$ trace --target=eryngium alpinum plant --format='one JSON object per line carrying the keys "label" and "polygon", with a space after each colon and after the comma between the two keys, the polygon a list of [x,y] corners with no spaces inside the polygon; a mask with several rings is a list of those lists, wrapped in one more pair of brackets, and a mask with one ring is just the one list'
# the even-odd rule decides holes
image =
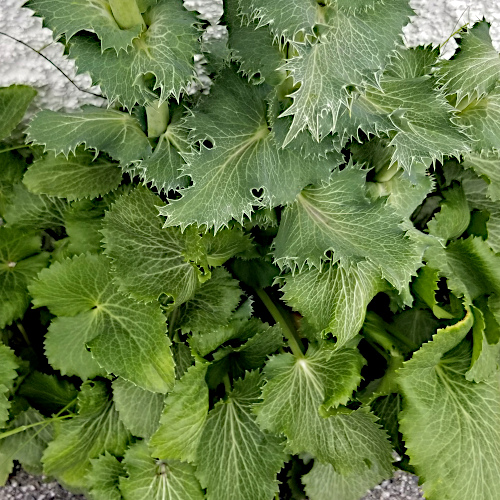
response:
{"label": "eryngium alpinum plant", "polygon": [[[428,500],[498,500],[500,496],[500,394],[498,370],[500,319],[500,64],[484,20],[457,33],[459,48],[450,61],[439,58],[439,47],[404,48],[401,32],[413,14],[406,0],[226,0],[222,22],[228,29],[227,41],[205,39],[203,23],[178,0],[30,0],[27,4],[64,43],[79,72],[89,73],[107,100],[104,107],[88,106],[71,113],[41,110],[26,128],[26,145],[13,150],[8,138],[36,93],[27,86],[0,89],[0,213],[3,222],[0,231],[0,480],[5,481],[16,459],[28,470],[54,477],[68,488],[96,500],[268,500],[277,499],[356,500],[399,467],[419,474]],[[213,82],[208,95],[193,94],[195,54],[204,52]]]}

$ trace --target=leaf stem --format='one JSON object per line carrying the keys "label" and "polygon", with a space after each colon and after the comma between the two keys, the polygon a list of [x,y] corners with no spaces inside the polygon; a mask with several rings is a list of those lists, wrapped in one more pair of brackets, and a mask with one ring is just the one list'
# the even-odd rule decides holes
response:
{"label": "leaf stem", "polygon": [[223,378],[224,385],[226,393],[229,394],[232,390],[231,383],[229,377],[230,376],[226,373]]}
{"label": "leaf stem", "polygon": [[14,435],[24,431],[30,428],[36,427],[45,424],[47,425],[52,422],[57,421],[63,420],[74,416],[73,414],[70,414],[57,417],[53,417],[49,419],[42,420],[42,421],[31,424],[21,426],[6,432],[0,433],[0,440],[4,439],[12,435]]}
{"label": "leaf stem", "polygon": [[16,325],[18,329],[21,333],[25,341],[29,347],[31,347],[31,343],[28,336],[26,331],[24,327],[20,321],[16,322]]}
{"label": "leaf stem", "polygon": [[20,146],[15,146],[3,149],[0,150],[0,154],[3,153],[16,150],[22,149],[30,147],[29,145],[18,145]]}
{"label": "leaf stem", "polygon": [[289,346],[296,357],[302,358],[304,357],[303,348],[302,349],[300,338],[291,324],[286,319],[280,310],[263,288],[255,288],[256,293],[274,319],[280,326],[284,335],[287,339]]}

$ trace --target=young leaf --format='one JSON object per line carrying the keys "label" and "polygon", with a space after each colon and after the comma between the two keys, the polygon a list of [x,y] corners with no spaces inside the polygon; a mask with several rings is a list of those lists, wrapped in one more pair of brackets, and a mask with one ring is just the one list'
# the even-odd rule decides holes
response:
{"label": "young leaf", "polygon": [[259,428],[252,413],[252,406],[260,400],[260,374],[256,371],[245,374],[245,379],[237,381],[233,390],[225,401],[219,401],[210,412],[203,430],[196,457],[197,467],[197,474],[202,486],[207,489],[207,500],[269,500],[278,490],[277,473],[281,469],[286,458],[281,439],[273,435],[265,433]]}
{"label": "young leaf", "polygon": [[400,424],[411,461],[422,479],[425,496],[431,500],[477,498],[485,500],[495,500],[500,494],[500,486],[496,479],[500,473],[500,393],[496,377],[480,383],[469,382],[464,378],[472,359],[468,341],[461,342],[472,327],[473,319],[470,310],[464,319],[451,326],[438,330],[432,341],[426,344],[403,366],[398,379],[404,395],[404,409],[401,415]]}
{"label": "young leaf", "polygon": [[197,365],[191,366],[183,376],[176,383],[172,392],[167,396],[159,428],[152,437],[149,444],[153,455],[162,459],[175,459],[187,462],[195,462],[196,452],[207,416],[209,407],[208,387],[205,381],[207,369],[207,364],[198,363]]}
{"label": "young leaf", "polygon": [[[297,197],[293,205],[285,209],[277,236],[274,242],[274,256],[280,266],[288,265],[302,269],[305,264],[321,269],[323,259],[333,263],[338,262],[342,268],[352,264],[366,259],[381,269],[382,276],[400,291],[405,289],[420,262],[419,252],[400,226],[401,217],[381,200],[370,202],[365,197],[364,179],[367,173],[359,168],[350,167],[343,170],[333,172],[328,184],[304,189]],[[334,251],[331,259],[327,255],[329,251]]]}
{"label": "young leaf", "polygon": [[[186,10],[181,0],[162,0],[146,14],[148,29],[132,42],[132,46],[127,52],[122,51],[117,54],[113,50],[102,51],[99,43],[91,38],[80,36],[73,39],[70,46],[70,55],[76,62],[79,72],[89,72],[94,84],[98,84],[110,103],[117,101],[130,111],[136,103],[143,105],[158,99],[154,91],[160,89],[160,103],[173,96],[178,102],[181,94],[194,79],[194,55],[200,51],[199,33],[196,27],[197,20],[195,14]],[[145,81],[147,76],[154,76],[154,85],[151,89]]]}
{"label": "young leaf", "polygon": [[112,385],[113,393],[113,400],[120,417],[126,428],[135,436],[149,438],[157,429],[164,404],[165,395],[148,391],[120,377],[113,381]]}
{"label": "young leaf", "polygon": [[199,285],[201,274],[197,267],[186,260],[185,256],[189,242],[187,234],[182,234],[178,228],[162,229],[162,221],[158,216],[158,210],[165,206],[161,199],[146,189],[139,187],[129,194],[121,196],[106,215],[103,229],[105,252],[111,259],[116,278],[121,290],[142,301],[153,301],[164,293],[173,299],[175,305],[179,305],[192,297]]}
{"label": "young leaf", "polygon": [[122,496],[119,489],[119,477],[125,475],[125,471],[123,466],[116,457],[107,452],[97,458],[90,460],[91,467],[86,477],[89,484],[88,488],[90,492],[92,500],[122,500]]}
{"label": "young leaf", "polygon": [[288,446],[293,453],[308,451],[323,463],[331,463],[338,472],[345,473],[361,472],[367,467],[386,472],[391,470],[391,449],[386,435],[375,422],[375,417],[363,407],[355,411],[341,408],[329,412],[328,408],[346,404],[361,380],[360,372],[363,360],[357,351],[350,349],[335,351],[328,347],[313,349],[304,358],[297,358],[290,354],[281,354],[272,358],[266,365],[265,375],[268,380],[262,391],[263,402],[257,406],[257,422],[262,428],[286,435]]}
{"label": "young leaf", "polygon": [[151,152],[151,147],[148,139],[140,127],[139,123],[132,115],[115,110],[86,106],[80,111],[66,113],[43,110],[36,115],[30,123],[27,132],[27,140],[32,143],[42,145],[49,151],[53,151],[56,155],[63,154],[75,153],[77,146],[82,144],[87,148],[91,148],[108,153],[111,157],[125,165],[150,156]]}
{"label": "young leaf", "polygon": [[[337,166],[337,162],[327,160],[303,159],[297,152],[278,148],[267,123],[265,98],[271,88],[245,82],[231,67],[222,72],[207,98],[201,100],[192,117],[187,118],[185,123],[192,131],[191,140],[202,142],[209,139],[213,146],[209,149],[202,144],[200,151],[183,155],[187,163],[182,172],[192,177],[193,185],[182,192],[182,197],[161,209],[160,214],[167,216],[166,226],[180,225],[181,229],[193,223],[218,230],[224,226],[233,218],[242,223],[245,216],[250,217],[254,205],[271,206],[291,202],[299,191],[306,185],[327,178],[331,169]],[[225,193],[224,196],[214,196],[214,193]]]}
{"label": "young leaf", "polygon": [[386,287],[377,268],[368,262],[362,262],[346,268],[325,264],[323,270],[312,269],[285,276],[285,283],[283,289],[285,302],[298,311],[324,336],[330,333],[337,338],[337,347],[343,346],[359,332],[364,320],[367,305],[375,295]]}
{"label": "young leaf", "polygon": [[130,439],[130,435],[121,422],[119,415],[109,398],[106,386],[103,382],[87,381],[82,385],[78,400],[78,415],[67,421],[56,423],[56,436],[44,452],[42,460],[46,474],[55,475],[61,483],[75,489],[87,487],[85,476],[91,465],[90,459],[95,458],[106,451],[118,455],[123,453]]}
{"label": "young leaf", "polygon": [[54,32],[54,39],[58,40],[63,34],[68,42],[77,32],[84,30],[95,33],[101,41],[101,51],[111,48],[115,51],[126,50],[132,45],[132,41],[141,33],[142,28],[141,24],[127,29],[120,28],[113,16],[108,1],[96,2],[89,0],[79,0],[73,1],[69,4],[64,0],[29,0],[23,7],[31,9],[39,16],[43,18],[44,24]]}
{"label": "young leaf", "polygon": [[56,156],[52,153],[47,154],[46,156],[30,165],[22,181],[32,193],[66,198],[70,201],[85,198],[94,198],[104,195],[118,187],[122,179],[122,172],[118,165],[103,158],[95,159],[95,155],[89,151],[77,150],[75,154],[72,154],[67,158],[62,155]]}
{"label": "young leaf", "polygon": [[[109,373],[121,376],[147,390],[164,393],[172,387],[174,380],[174,367],[169,340],[165,333],[165,319],[157,303],[142,304],[122,295],[112,281],[108,259],[101,255],[82,255],[53,264],[41,273],[31,288],[35,307],[46,306],[59,317],[53,320],[47,335],[46,350],[51,363],[63,371],[81,376],[88,374],[79,372],[91,358],[89,352],[83,360],[86,344],[90,347],[93,358]],[[78,373],[70,361],[70,354],[78,361]]]}
{"label": "young leaf", "polygon": [[203,500],[204,496],[199,483],[195,476],[195,470],[192,465],[174,460],[157,460],[151,456],[146,441],[137,442],[127,450],[123,463],[128,476],[120,478],[120,489],[124,498],[128,500],[175,500],[179,499],[186,500]]}
{"label": "young leaf", "polygon": [[0,141],[9,136],[22,119],[29,105],[37,94],[37,91],[31,87],[23,85],[10,85],[12,86],[0,88]]}

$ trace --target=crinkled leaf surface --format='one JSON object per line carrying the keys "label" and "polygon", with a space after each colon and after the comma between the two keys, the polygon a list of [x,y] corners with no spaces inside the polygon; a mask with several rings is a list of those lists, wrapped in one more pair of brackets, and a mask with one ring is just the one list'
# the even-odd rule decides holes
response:
{"label": "crinkled leaf surface", "polygon": [[129,431],[135,436],[145,438],[149,438],[157,429],[163,408],[165,397],[163,394],[155,393],[144,389],[120,377],[119,377],[112,382],[113,396],[113,400],[121,420]]}
{"label": "crinkled leaf surface", "polygon": [[97,458],[90,460],[91,464],[90,470],[87,474],[88,486],[93,500],[122,500],[122,496],[119,490],[119,477],[125,474],[124,468],[117,458],[106,451],[105,453]]}
{"label": "crinkled leaf surface", "polygon": [[70,154],[68,158],[63,155],[54,156],[54,153],[49,153],[44,157],[30,165],[22,181],[32,193],[59,197],[74,200],[85,198],[94,198],[104,195],[118,187],[122,179],[122,171],[117,164],[103,158],[95,159],[95,154],[89,151],[77,150],[76,154]]}
{"label": "crinkled leaf surface", "polygon": [[[41,273],[30,289],[34,297],[33,303],[36,307],[47,306],[53,314],[58,315],[49,328],[46,344],[47,354],[52,364],[67,372],[81,376],[86,374],[75,373],[70,363],[68,347],[72,345],[81,366],[85,364],[81,358],[86,345],[90,346],[92,357],[109,373],[121,376],[147,390],[164,393],[172,387],[174,380],[174,366],[169,340],[165,333],[166,328],[165,319],[157,303],[143,304],[121,294],[112,280],[108,259],[104,256],[87,254],[53,264]],[[65,342],[60,343],[61,336]]]}
{"label": "crinkled leaf surface", "polygon": [[464,377],[470,365],[471,353],[468,341],[461,342],[473,325],[472,313],[468,312],[465,318],[454,325],[438,330],[432,341],[425,344],[404,366],[399,375],[399,383],[404,393],[404,409],[401,415],[400,424],[411,461],[422,479],[424,492],[429,500],[457,500],[465,498],[480,498],[486,500],[495,500],[500,494],[500,485],[496,479],[500,473],[500,393],[497,376],[481,383],[468,382]]}
{"label": "crinkled leaf surface", "polygon": [[22,85],[12,85],[8,87],[0,88],[0,140],[9,136],[22,119],[29,105],[37,94],[37,92],[33,87]]}
{"label": "crinkled leaf surface", "polygon": [[120,490],[125,500],[203,500],[204,495],[198,481],[195,476],[195,470],[192,465],[174,460],[159,461],[152,457],[146,442],[142,441],[135,444],[126,451],[123,463],[129,477],[120,477]]}
{"label": "crinkled leaf surface", "polygon": [[57,41],[63,34],[68,41],[78,32],[83,30],[95,33],[101,41],[100,46],[102,51],[111,48],[118,53],[121,49],[126,50],[131,46],[132,42],[141,32],[142,26],[138,25],[128,29],[121,29],[114,18],[108,0],[73,0],[69,3],[65,0],[29,0],[23,6],[33,10],[38,16],[43,17],[44,25],[52,30]]}
{"label": "crinkled leaf surface", "polygon": [[202,100],[192,116],[186,119],[186,126],[193,130],[191,138],[194,142],[208,139],[212,144],[210,150],[202,144],[201,151],[183,155],[187,163],[182,172],[192,177],[193,185],[182,192],[182,197],[161,209],[160,213],[167,216],[166,226],[180,225],[182,229],[193,223],[219,229],[227,224],[233,218],[242,223],[245,215],[250,217],[254,205],[274,206],[292,201],[297,193],[306,185],[328,177],[329,171],[337,165],[336,161],[303,159],[298,152],[279,149],[267,124],[265,98],[271,87],[263,85],[259,86],[246,82],[230,68],[223,71],[214,85],[209,96]]}
{"label": "crinkled leaf surface", "polygon": [[256,422],[251,407],[260,400],[260,374],[256,372],[249,372],[244,379],[236,382],[233,390],[225,401],[219,401],[210,412],[199,443],[197,455],[197,474],[202,486],[207,489],[207,500],[269,500],[278,490],[277,473],[281,469],[286,458],[281,439],[273,435],[263,432]]}
{"label": "crinkled leaf surface", "polygon": [[[200,51],[199,33],[196,27],[197,19],[194,13],[186,10],[181,0],[162,0],[147,13],[148,29],[132,42],[132,46],[127,52],[122,51],[117,54],[110,49],[101,53],[100,44],[88,37],[74,37],[71,43],[70,56],[75,59],[79,72],[89,72],[95,85],[98,84],[110,102],[117,101],[130,110],[138,102],[140,106],[158,99],[153,90],[160,89],[160,101],[166,101],[171,95],[178,101],[180,95],[194,78],[194,55]],[[153,89],[146,82],[146,75],[152,75],[155,79]]]}
{"label": "crinkled leaf surface", "polygon": [[[399,290],[404,290],[420,262],[420,254],[400,226],[401,218],[394,210],[383,201],[370,202],[365,196],[365,171],[349,167],[341,171],[335,171],[331,176],[330,181],[322,186],[306,188],[298,195],[294,204],[285,209],[275,243],[274,257],[280,266],[287,265],[301,269],[307,264],[321,269],[322,260],[337,262],[343,267],[365,260],[380,268],[384,277]],[[331,259],[327,252],[333,252]]]}
{"label": "crinkled leaf surface", "polygon": [[75,489],[87,487],[85,475],[90,468],[90,459],[95,458],[106,451],[119,455],[123,453],[131,436],[121,422],[119,415],[110,399],[106,386],[103,382],[86,381],[82,386],[78,401],[79,409],[78,415],[67,421],[56,423],[56,437],[49,444],[43,455],[44,471],[48,474],[54,475],[64,484]]}
{"label": "crinkled leaf surface", "polygon": [[112,158],[125,164],[148,157],[151,153],[151,146],[138,121],[132,116],[126,113],[111,109],[104,109],[86,105],[82,110],[69,113],[57,112],[46,110],[39,112],[30,123],[27,133],[27,140],[35,144],[43,145],[47,151],[52,151],[57,155],[61,153],[67,155],[71,152],[75,153],[77,146],[83,144],[86,148],[90,148],[108,153]]}
{"label": "crinkled leaf surface", "polygon": [[103,229],[105,253],[111,258],[116,280],[123,291],[142,301],[154,301],[163,293],[173,298],[175,305],[179,305],[192,297],[199,285],[200,270],[185,258],[188,245],[188,237],[177,228],[162,228],[162,221],[158,214],[158,209],[164,209],[165,205],[160,198],[145,188],[139,187],[129,194],[119,198],[106,215]]}
{"label": "crinkled leaf surface", "polygon": [[175,459],[187,462],[195,462],[196,452],[207,416],[209,407],[208,387],[205,381],[205,377],[207,370],[207,364],[199,364],[189,367],[186,372],[176,383],[173,390],[166,398],[165,405],[158,430],[152,437],[150,441],[150,447],[154,456],[163,459]]}
{"label": "crinkled leaf surface", "polygon": [[378,292],[384,290],[384,283],[377,268],[368,262],[362,263],[345,268],[334,265],[325,264],[322,270],[312,269],[286,276],[283,288],[285,302],[305,316],[308,322],[324,335],[330,333],[337,338],[337,347],[344,345],[359,332],[363,323],[368,303]]}

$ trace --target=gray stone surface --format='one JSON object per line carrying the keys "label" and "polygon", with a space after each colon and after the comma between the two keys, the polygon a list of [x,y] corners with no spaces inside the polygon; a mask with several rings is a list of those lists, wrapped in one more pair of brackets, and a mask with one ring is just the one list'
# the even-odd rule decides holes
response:
{"label": "gray stone surface", "polygon": [[[64,109],[73,109],[88,103],[101,105],[101,100],[79,90],[47,61],[28,48],[0,34],[0,86],[7,86],[14,83],[30,84],[39,90],[39,95],[33,108]],[[484,16],[491,24],[491,34],[496,48],[500,51],[500,2],[493,0],[410,0],[417,14],[412,23],[405,28],[404,37],[407,45],[416,45],[424,43],[443,44],[443,53],[448,56],[453,53],[456,45],[454,40],[446,41],[460,26],[480,20]],[[42,28],[41,20],[33,16],[29,10],[19,8],[25,0],[0,0],[0,31],[19,39],[41,52],[63,70],[81,89],[98,90],[90,89],[91,79],[85,75],[75,76],[74,64],[64,56],[62,45],[53,42],[50,30]],[[0,489],[0,500],[36,500],[55,499],[75,500],[84,498],[67,492],[54,482],[44,483],[42,479],[17,470],[6,487]],[[392,479],[384,482],[372,490],[363,500],[418,500],[423,498],[415,477],[398,471]],[[221,35],[216,25],[221,13],[221,2],[214,0],[185,0],[187,8],[198,10],[212,25],[208,30],[211,36]]]}

